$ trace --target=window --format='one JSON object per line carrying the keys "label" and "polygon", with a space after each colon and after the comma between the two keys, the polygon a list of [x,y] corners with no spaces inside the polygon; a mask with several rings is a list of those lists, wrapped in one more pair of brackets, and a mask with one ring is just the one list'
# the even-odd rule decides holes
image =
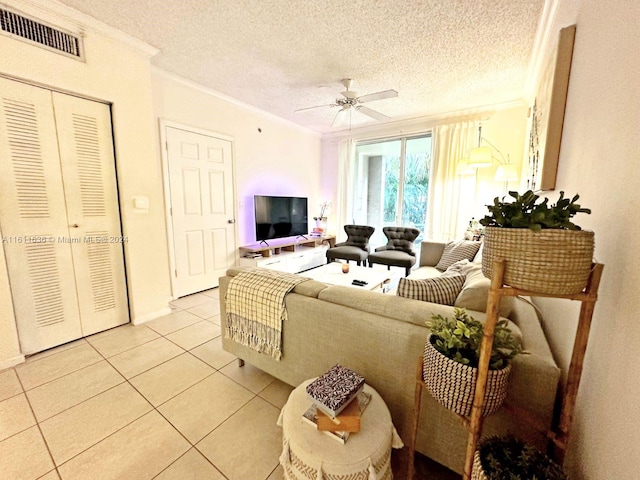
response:
{"label": "window", "polygon": [[[352,211],[350,216],[355,224],[370,225],[376,229],[371,239],[372,246],[380,246],[387,242],[382,230],[383,226],[405,226],[418,228],[423,233],[427,211],[427,202],[432,151],[432,141],[431,134],[421,136],[397,138],[388,140],[358,143],[356,147],[356,156],[354,168],[354,177]],[[414,243],[419,244],[423,237],[422,233]]]}

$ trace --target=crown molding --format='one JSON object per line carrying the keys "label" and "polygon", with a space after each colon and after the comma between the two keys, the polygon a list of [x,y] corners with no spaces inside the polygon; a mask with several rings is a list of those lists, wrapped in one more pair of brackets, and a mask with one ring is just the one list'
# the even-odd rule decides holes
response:
{"label": "crown molding", "polygon": [[264,110],[218,91],[176,74],[167,71],[157,66],[153,65],[151,67],[152,73],[159,75],[167,79],[201,92],[255,113],[259,114],[268,118],[319,138],[323,135],[316,131]]}
{"label": "crown molding", "polygon": [[560,0],[546,0],[538,27],[528,67],[525,85],[523,94],[525,99],[530,103],[534,99],[536,89],[541,73],[542,64],[547,52],[552,35],[552,29],[557,16]]}
{"label": "crown molding", "polygon": [[4,5],[13,10],[19,11],[28,16],[32,16],[47,23],[51,23],[65,29],[76,32],[83,36],[89,30],[102,34],[127,46],[149,58],[155,56],[160,50],[90,16],[80,12],[55,0],[1,0],[0,5]]}

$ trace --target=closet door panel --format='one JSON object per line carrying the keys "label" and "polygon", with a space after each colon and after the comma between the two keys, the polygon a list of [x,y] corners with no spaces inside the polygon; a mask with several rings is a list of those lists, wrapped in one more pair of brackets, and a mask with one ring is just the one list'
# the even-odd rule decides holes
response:
{"label": "closet door panel", "polygon": [[83,333],[87,335],[129,322],[124,266],[123,244],[118,203],[115,164],[109,106],[54,92],[53,99],[57,128],[67,212],[72,236],[79,240],[71,244],[77,283],[78,300]]}
{"label": "closet door panel", "polygon": [[75,279],[68,226],[51,94],[48,90],[0,78],[0,224],[22,352],[29,354],[64,343],[82,336],[75,286]]}

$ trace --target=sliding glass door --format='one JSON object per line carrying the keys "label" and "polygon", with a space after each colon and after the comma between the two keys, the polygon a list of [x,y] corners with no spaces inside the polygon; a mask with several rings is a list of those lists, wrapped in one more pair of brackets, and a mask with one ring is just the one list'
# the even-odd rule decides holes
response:
{"label": "sliding glass door", "polygon": [[[372,248],[386,244],[386,238],[381,230],[385,226],[409,226],[423,231],[426,217],[431,157],[431,135],[414,136],[373,142],[358,143],[356,147],[356,156],[354,168],[353,205],[352,217],[354,223],[373,226],[376,230],[371,240]],[[416,240],[416,246],[424,238],[422,234]]]}

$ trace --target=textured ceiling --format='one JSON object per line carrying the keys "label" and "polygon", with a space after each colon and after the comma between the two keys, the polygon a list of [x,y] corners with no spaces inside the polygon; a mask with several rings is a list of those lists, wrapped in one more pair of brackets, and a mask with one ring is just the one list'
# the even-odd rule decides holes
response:
{"label": "textured ceiling", "polygon": [[[62,0],[63,3],[159,48],[161,52],[151,60],[157,66],[249,104],[320,132],[329,132],[337,108],[323,108],[294,113],[296,109],[334,102],[342,88],[341,78],[354,78],[353,89],[360,95],[391,89],[400,92],[397,98],[371,102],[366,105],[395,119],[434,115],[522,99],[526,73],[545,0],[183,0],[179,1],[135,0]],[[352,116],[352,127],[376,122],[358,112]],[[335,89],[317,88],[327,84]]]}

